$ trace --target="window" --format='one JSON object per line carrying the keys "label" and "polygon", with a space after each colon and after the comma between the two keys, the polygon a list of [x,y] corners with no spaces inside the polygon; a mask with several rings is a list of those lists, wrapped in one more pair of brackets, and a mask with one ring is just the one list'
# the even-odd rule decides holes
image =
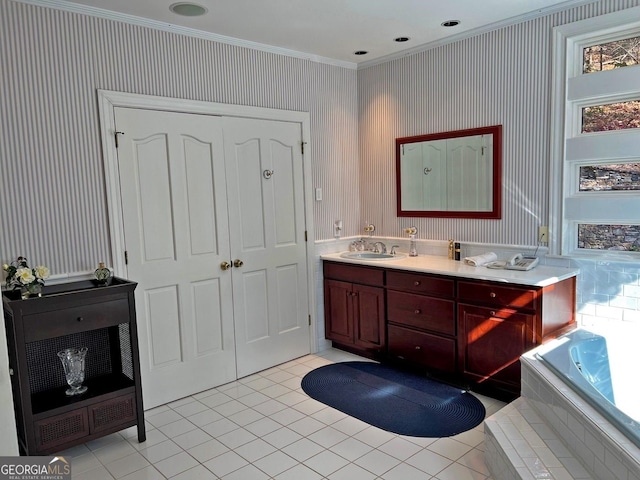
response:
{"label": "window", "polygon": [[552,192],[550,218],[551,232],[550,253],[566,255],[614,255],[620,258],[630,257],[637,261],[640,257],[640,7],[557,27],[554,31],[554,70],[552,140]]}

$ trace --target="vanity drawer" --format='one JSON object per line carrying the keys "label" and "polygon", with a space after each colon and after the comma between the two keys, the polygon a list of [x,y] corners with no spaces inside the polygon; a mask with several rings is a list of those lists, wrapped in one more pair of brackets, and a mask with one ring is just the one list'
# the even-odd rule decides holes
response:
{"label": "vanity drawer", "polygon": [[343,281],[375,286],[384,286],[384,270],[368,267],[356,266],[349,264],[330,262],[325,261],[323,267],[324,277]]}
{"label": "vanity drawer", "polygon": [[388,352],[392,355],[411,362],[444,372],[453,373],[456,368],[456,344],[454,339],[446,338],[393,325],[388,325]]}
{"label": "vanity drawer", "polygon": [[44,312],[27,315],[23,316],[25,342],[31,342],[89,330],[103,328],[129,322],[129,304],[127,299],[121,299]]}
{"label": "vanity drawer", "polygon": [[388,316],[388,321],[394,323],[453,336],[455,335],[456,328],[455,313],[455,305],[453,301],[444,299],[406,293],[389,290],[387,294]]}
{"label": "vanity drawer", "polygon": [[458,284],[458,296],[461,300],[477,302],[498,307],[507,307],[537,310],[539,307],[539,290],[522,287],[495,285],[495,283],[483,282],[472,282],[460,281]]}
{"label": "vanity drawer", "polygon": [[388,288],[403,291],[415,293],[433,295],[441,297],[453,298],[455,290],[454,287],[454,280],[435,276],[420,274],[394,271],[390,270],[387,273],[387,279],[386,284]]}

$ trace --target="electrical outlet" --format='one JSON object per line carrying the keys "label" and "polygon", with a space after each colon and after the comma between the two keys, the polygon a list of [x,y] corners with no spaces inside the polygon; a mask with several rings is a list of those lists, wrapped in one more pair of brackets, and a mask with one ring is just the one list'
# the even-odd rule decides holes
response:
{"label": "electrical outlet", "polygon": [[549,235],[548,226],[539,226],[538,243],[548,243],[549,239]]}

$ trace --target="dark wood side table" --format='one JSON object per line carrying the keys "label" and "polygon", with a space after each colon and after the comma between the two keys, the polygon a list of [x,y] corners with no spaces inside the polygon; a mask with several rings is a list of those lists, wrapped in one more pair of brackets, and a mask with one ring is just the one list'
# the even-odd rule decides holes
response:
{"label": "dark wood side table", "polygon": [[[19,447],[21,455],[42,455],[49,454],[137,425],[138,442],[146,440],[140,374],[134,291],[138,284],[115,276],[108,286],[99,286],[92,280],[45,286],[41,297],[22,300],[19,291],[6,291],[2,293],[8,347],[10,372],[16,418]],[[87,347],[84,383],[89,389],[81,395],[68,396],[64,393],[68,387],[62,365],[56,353],[69,347]]]}

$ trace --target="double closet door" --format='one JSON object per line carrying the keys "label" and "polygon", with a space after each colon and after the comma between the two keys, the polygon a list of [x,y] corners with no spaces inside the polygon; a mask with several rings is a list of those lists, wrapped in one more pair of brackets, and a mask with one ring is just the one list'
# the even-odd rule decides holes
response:
{"label": "double closet door", "polygon": [[127,276],[138,283],[136,291],[141,368],[145,409],[223,384],[310,352],[302,156],[300,147],[302,126],[297,123],[146,110],[115,107],[115,118],[119,136],[118,161],[123,221],[128,262]]}

